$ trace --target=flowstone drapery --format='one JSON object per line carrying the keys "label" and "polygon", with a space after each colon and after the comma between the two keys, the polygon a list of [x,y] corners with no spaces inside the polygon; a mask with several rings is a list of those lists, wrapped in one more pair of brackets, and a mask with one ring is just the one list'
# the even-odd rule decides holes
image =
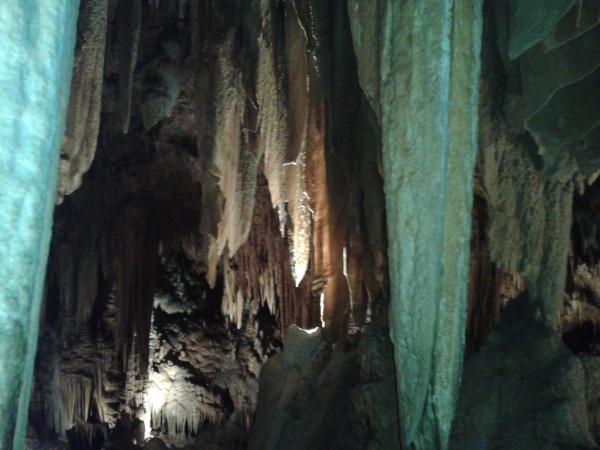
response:
{"label": "flowstone drapery", "polygon": [[380,98],[391,283],[391,304],[390,327],[395,348],[401,428],[405,448],[415,444],[417,449],[446,449],[461,377],[465,324],[473,171],[477,145],[477,111],[479,60],[482,21],[480,0],[432,1],[387,2],[382,11],[380,73]]}
{"label": "flowstone drapery", "polygon": [[56,190],[59,157],[73,66],[73,56],[79,0],[6,0],[0,3],[0,31],[3,41],[0,51],[0,118],[0,182],[2,186],[0,197],[0,276],[3,281],[0,287],[0,366],[2,370],[0,381],[0,449],[23,449],[34,359],[37,341],[39,313]]}

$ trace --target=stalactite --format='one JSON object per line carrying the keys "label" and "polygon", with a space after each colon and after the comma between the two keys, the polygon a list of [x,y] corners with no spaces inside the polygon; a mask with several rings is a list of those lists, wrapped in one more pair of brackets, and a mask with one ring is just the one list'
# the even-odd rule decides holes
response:
{"label": "stalactite", "polygon": [[118,125],[121,132],[127,133],[129,130],[132,108],[133,82],[135,70],[138,58],[138,50],[142,18],[142,11],[141,0],[118,0],[117,10],[116,14],[118,38],[119,89],[118,106]]}
{"label": "stalactite", "polygon": [[391,286],[390,325],[397,369],[401,432],[405,448],[447,448],[450,430],[460,382],[466,313],[469,238],[472,195],[472,177],[476,150],[478,70],[482,17],[480,1],[452,2],[387,2],[382,20],[381,89],[382,126]]}
{"label": "stalactite", "polygon": [[95,155],[100,123],[107,27],[108,0],[84,0],[81,4],[78,22],[78,40],[67,117],[67,125],[64,142],[62,146],[58,192],[58,203],[62,202],[63,196],[70,194],[81,186],[83,174],[90,168]]}
{"label": "stalactite", "polygon": [[[214,265],[208,249],[216,250],[215,245],[222,206],[222,196],[219,189],[217,173],[214,162],[214,145],[216,93],[212,87],[216,76],[212,73],[215,69],[217,57],[213,48],[208,42],[212,35],[209,7],[208,1],[192,2],[191,9],[192,37],[191,47],[192,57],[192,65],[195,73],[194,78],[194,105],[196,112],[196,125],[198,129],[197,133],[196,142],[202,166],[202,195],[200,202],[203,213],[201,217],[200,228],[204,240],[203,251],[205,255],[205,264],[209,267]],[[209,280],[214,286],[215,274],[209,274]]]}
{"label": "stalactite", "polygon": [[[124,221],[120,228],[119,259],[117,264],[116,295],[117,312],[116,317],[117,326],[116,345],[122,355],[124,367],[137,373],[141,374],[145,373],[148,359],[148,343],[157,267],[158,247],[155,234],[141,221],[141,214],[131,210],[124,214]],[[132,357],[134,362],[131,366]]]}
{"label": "stalactite", "polygon": [[307,269],[310,256],[311,220],[307,194],[306,174],[308,118],[310,106],[310,84],[311,70],[307,45],[306,25],[298,14],[298,2],[286,2],[285,37],[285,49],[288,85],[287,101],[288,105],[288,138],[286,148],[286,200],[292,225],[291,236],[291,253],[294,276],[297,286],[301,281]]}
{"label": "stalactite", "polygon": [[[380,51],[379,47],[380,43],[378,38],[380,18],[382,7],[382,2],[378,1],[370,2],[363,2],[359,0],[347,0],[348,12],[356,56],[359,67],[368,68],[375,68],[379,66]],[[367,97],[371,106],[379,122],[380,118],[379,78],[376,70],[359,70],[358,74],[361,86]]]}
{"label": "stalactite", "polygon": [[558,47],[574,39],[593,28],[600,23],[600,5],[596,2],[580,1],[575,3],[571,10],[560,19],[552,31],[544,38],[543,43],[546,48],[551,49]]}
{"label": "stalactite", "polygon": [[[598,34],[598,28],[590,28],[586,33],[571,33],[570,39],[564,34],[562,44],[547,49],[543,43],[531,42],[530,48],[518,58],[520,72],[508,71],[508,84],[522,95],[504,103],[504,115],[513,119],[507,122],[495,111],[495,102],[488,100],[482,107],[482,145],[484,149],[480,156],[481,176],[490,214],[489,234],[492,260],[500,267],[519,271],[523,276],[530,301],[535,302],[547,321],[555,324],[561,306],[565,284],[572,212],[572,201],[575,183],[584,185],[595,177],[600,165],[594,150],[597,140],[597,124],[591,84],[597,76],[599,61],[593,50]],[[525,42],[531,30],[516,26],[509,29],[508,43]],[[503,81],[498,81],[494,75],[486,75],[483,92],[490,96],[493,89]],[[499,9],[496,20],[501,24],[506,13],[510,24],[517,20],[514,9],[507,13],[504,7]],[[538,40],[557,31],[563,26],[554,22],[546,24]],[[524,128],[531,133],[530,137],[516,137]],[[492,61],[488,71],[498,69],[497,62]],[[557,2],[548,16],[558,13]],[[517,57],[509,47],[508,56]],[[510,241],[500,238],[507,235],[512,236]],[[552,69],[558,66],[563,67],[560,72]]]}
{"label": "stalactite", "polygon": [[[171,434],[198,433],[205,421],[215,424],[219,423],[223,418],[216,404],[220,401],[214,397],[212,393],[201,386],[195,385],[191,380],[192,375],[181,368],[173,366],[166,368],[164,372],[151,372],[146,403],[150,411],[152,428],[158,429],[167,424]],[[211,407],[211,402],[216,405]]]}
{"label": "stalactite", "polygon": [[63,0],[33,2],[20,1],[4,2],[0,5],[0,33],[5,41],[0,52],[0,85],[3,95],[0,104],[0,115],[5,119],[0,126],[0,179],[5,190],[0,199],[0,258],[3,283],[0,292],[0,361],[4,371],[0,381],[0,448],[24,449],[33,367],[37,343],[40,307],[56,191],[59,157],[71,79],[78,7],[78,1]]}
{"label": "stalactite", "polygon": [[[310,294],[307,288],[311,284],[312,276],[309,271],[300,286],[296,287],[292,267],[288,264],[281,264],[281,261],[290,261],[291,257],[287,239],[282,239],[279,230],[278,218],[273,211],[268,187],[264,176],[260,176],[256,197],[256,205],[250,234],[246,243],[242,246],[233,258],[235,270],[226,261],[224,273],[227,294],[224,298],[224,308],[233,321],[237,315],[241,320],[238,298],[245,302],[241,305],[250,311],[255,311],[262,304],[266,304],[271,312],[277,317],[282,333],[290,324],[295,323],[302,327],[311,328],[316,325],[316,317],[310,313]],[[236,321],[238,328],[243,324]]]}
{"label": "stalactite", "polygon": [[284,165],[286,153],[287,129],[287,114],[281,69],[279,41],[277,34],[279,27],[277,11],[270,0],[260,0],[260,9],[261,31],[258,41],[258,61],[256,81],[256,91],[258,111],[258,155],[264,155],[264,172],[268,181],[272,204],[278,211],[278,215],[282,232],[285,228],[286,217],[285,204],[285,170]]}
{"label": "stalactite", "polygon": [[[484,121],[482,133],[485,150],[480,156],[482,167],[482,181],[489,206],[489,218],[488,233],[490,237],[490,257],[501,268],[516,270],[523,274],[532,299],[544,309],[544,313],[549,320],[554,320],[560,304],[566,275],[566,261],[568,249],[568,239],[571,223],[570,219],[573,188],[571,183],[560,179],[550,180],[536,168],[534,162],[523,154],[528,152],[526,145],[506,141],[507,133],[498,122]],[[500,237],[510,235],[510,242]]]}
{"label": "stalactite", "polygon": [[208,260],[209,269],[208,278],[212,286],[215,281],[217,264],[226,246],[231,257],[247,237],[254,203],[254,193],[257,163],[255,157],[242,139],[241,127],[243,123],[245,108],[245,96],[242,84],[241,74],[234,64],[235,52],[235,34],[232,30],[220,49],[218,54],[215,90],[217,94],[215,123],[216,123],[213,159],[209,163],[218,181],[218,186],[223,199],[223,204],[216,237],[210,246]]}

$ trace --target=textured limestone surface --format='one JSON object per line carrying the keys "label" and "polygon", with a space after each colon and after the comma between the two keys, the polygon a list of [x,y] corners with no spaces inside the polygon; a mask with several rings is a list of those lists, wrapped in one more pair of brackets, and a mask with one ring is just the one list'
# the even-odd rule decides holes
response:
{"label": "textured limestone surface", "polygon": [[598,358],[574,356],[560,339],[560,335],[542,321],[533,318],[531,303],[522,298],[509,303],[501,321],[482,350],[466,361],[463,385],[453,428],[450,448],[455,449],[526,450],[530,449],[561,450],[582,448],[589,449],[598,448],[594,438],[598,432],[596,395],[586,395],[598,385]]}
{"label": "textured limestone surface", "polygon": [[509,55],[513,59],[518,57],[525,51],[544,38],[576,2],[576,0],[552,0],[546,3],[543,8],[540,8],[540,3],[535,0],[514,0],[506,3],[510,4],[509,11],[509,28],[510,36],[508,41]]}
{"label": "textured limestone surface", "polygon": [[101,114],[104,67],[107,27],[108,2],[104,0],[82,0],[78,22],[78,38],[69,101],[64,142],[62,144],[58,188],[57,203],[62,202],[63,196],[71,193],[80,187],[83,175],[91,166],[96,150]]}
{"label": "textured limestone surface", "polygon": [[0,89],[3,93],[0,102],[0,178],[3,188],[0,200],[0,275],[3,280],[0,290],[0,364],[2,371],[0,382],[0,447],[7,449],[21,449],[24,445],[33,363],[37,343],[39,310],[49,243],[58,166],[72,69],[79,1],[73,0],[42,0],[35,2],[23,0],[9,0],[0,3],[0,34],[3,38],[0,53]]}
{"label": "textured limestone surface", "polygon": [[599,59],[595,50],[600,28],[592,25],[597,19],[597,12],[586,2],[575,3],[559,24],[549,24],[544,36],[561,36],[560,44],[547,46],[546,40],[534,44],[513,63],[508,61],[503,39],[514,40],[525,39],[529,29],[509,27],[507,36],[502,29],[505,20],[512,21],[515,10],[502,3],[497,3],[492,14],[487,15],[483,59],[480,112],[480,146],[478,174],[489,211],[490,258],[500,267],[519,271],[524,277],[525,287],[547,321],[556,323],[563,298],[569,253],[574,189],[582,190],[594,181],[600,168],[598,153],[599,114],[596,99]]}
{"label": "textured limestone surface", "polygon": [[270,359],[261,372],[259,397],[256,417],[249,446],[251,450],[305,449],[390,450],[400,449],[395,394],[395,386],[392,347],[385,329],[368,325],[348,343],[332,346],[324,341],[319,330],[307,331],[292,325],[288,331],[286,345],[283,351]]}
{"label": "textured limestone surface", "polygon": [[395,349],[402,437],[406,448],[413,444],[418,448],[446,448],[460,381],[466,312],[468,264],[472,195],[472,177],[476,152],[479,57],[482,21],[481,1],[425,2],[388,2],[383,13],[381,67],[381,115],[391,283],[391,334]]}
{"label": "textured limestone surface", "polygon": [[359,69],[358,73],[361,86],[378,118],[380,120],[379,75],[378,69],[379,65],[380,51],[379,45],[380,17],[383,3],[379,1],[374,1],[366,2],[359,0],[348,0],[347,3],[349,16],[352,32],[353,43]]}

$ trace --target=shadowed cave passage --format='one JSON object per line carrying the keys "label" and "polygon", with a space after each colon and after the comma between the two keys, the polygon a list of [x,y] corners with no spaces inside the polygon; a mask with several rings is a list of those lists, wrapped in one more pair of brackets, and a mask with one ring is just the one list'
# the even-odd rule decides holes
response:
{"label": "shadowed cave passage", "polygon": [[0,11],[0,91],[0,182],[0,275],[0,449],[125,450],[129,449],[370,450],[586,450],[600,447],[600,226],[599,56],[600,6],[593,0],[548,0],[541,9],[535,0],[331,0],[38,0],[5,0]]}

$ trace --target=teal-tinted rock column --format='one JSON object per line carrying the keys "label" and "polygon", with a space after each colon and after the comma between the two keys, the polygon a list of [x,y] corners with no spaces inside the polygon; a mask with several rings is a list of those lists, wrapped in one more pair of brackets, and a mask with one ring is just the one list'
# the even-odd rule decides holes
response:
{"label": "teal-tinted rock column", "polygon": [[25,436],[33,367],[37,341],[40,308],[56,192],[58,165],[71,79],[79,0],[1,0],[0,6],[0,274],[0,448],[23,450]]}
{"label": "teal-tinted rock column", "polygon": [[472,182],[477,145],[478,89],[482,19],[482,0],[387,0],[382,9],[380,71],[380,99],[391,284],[391,335],[395,348],[401,428],[405,449],[413,445],[419,450],[446,449],[461,378],[465,328],[472,196]]}

